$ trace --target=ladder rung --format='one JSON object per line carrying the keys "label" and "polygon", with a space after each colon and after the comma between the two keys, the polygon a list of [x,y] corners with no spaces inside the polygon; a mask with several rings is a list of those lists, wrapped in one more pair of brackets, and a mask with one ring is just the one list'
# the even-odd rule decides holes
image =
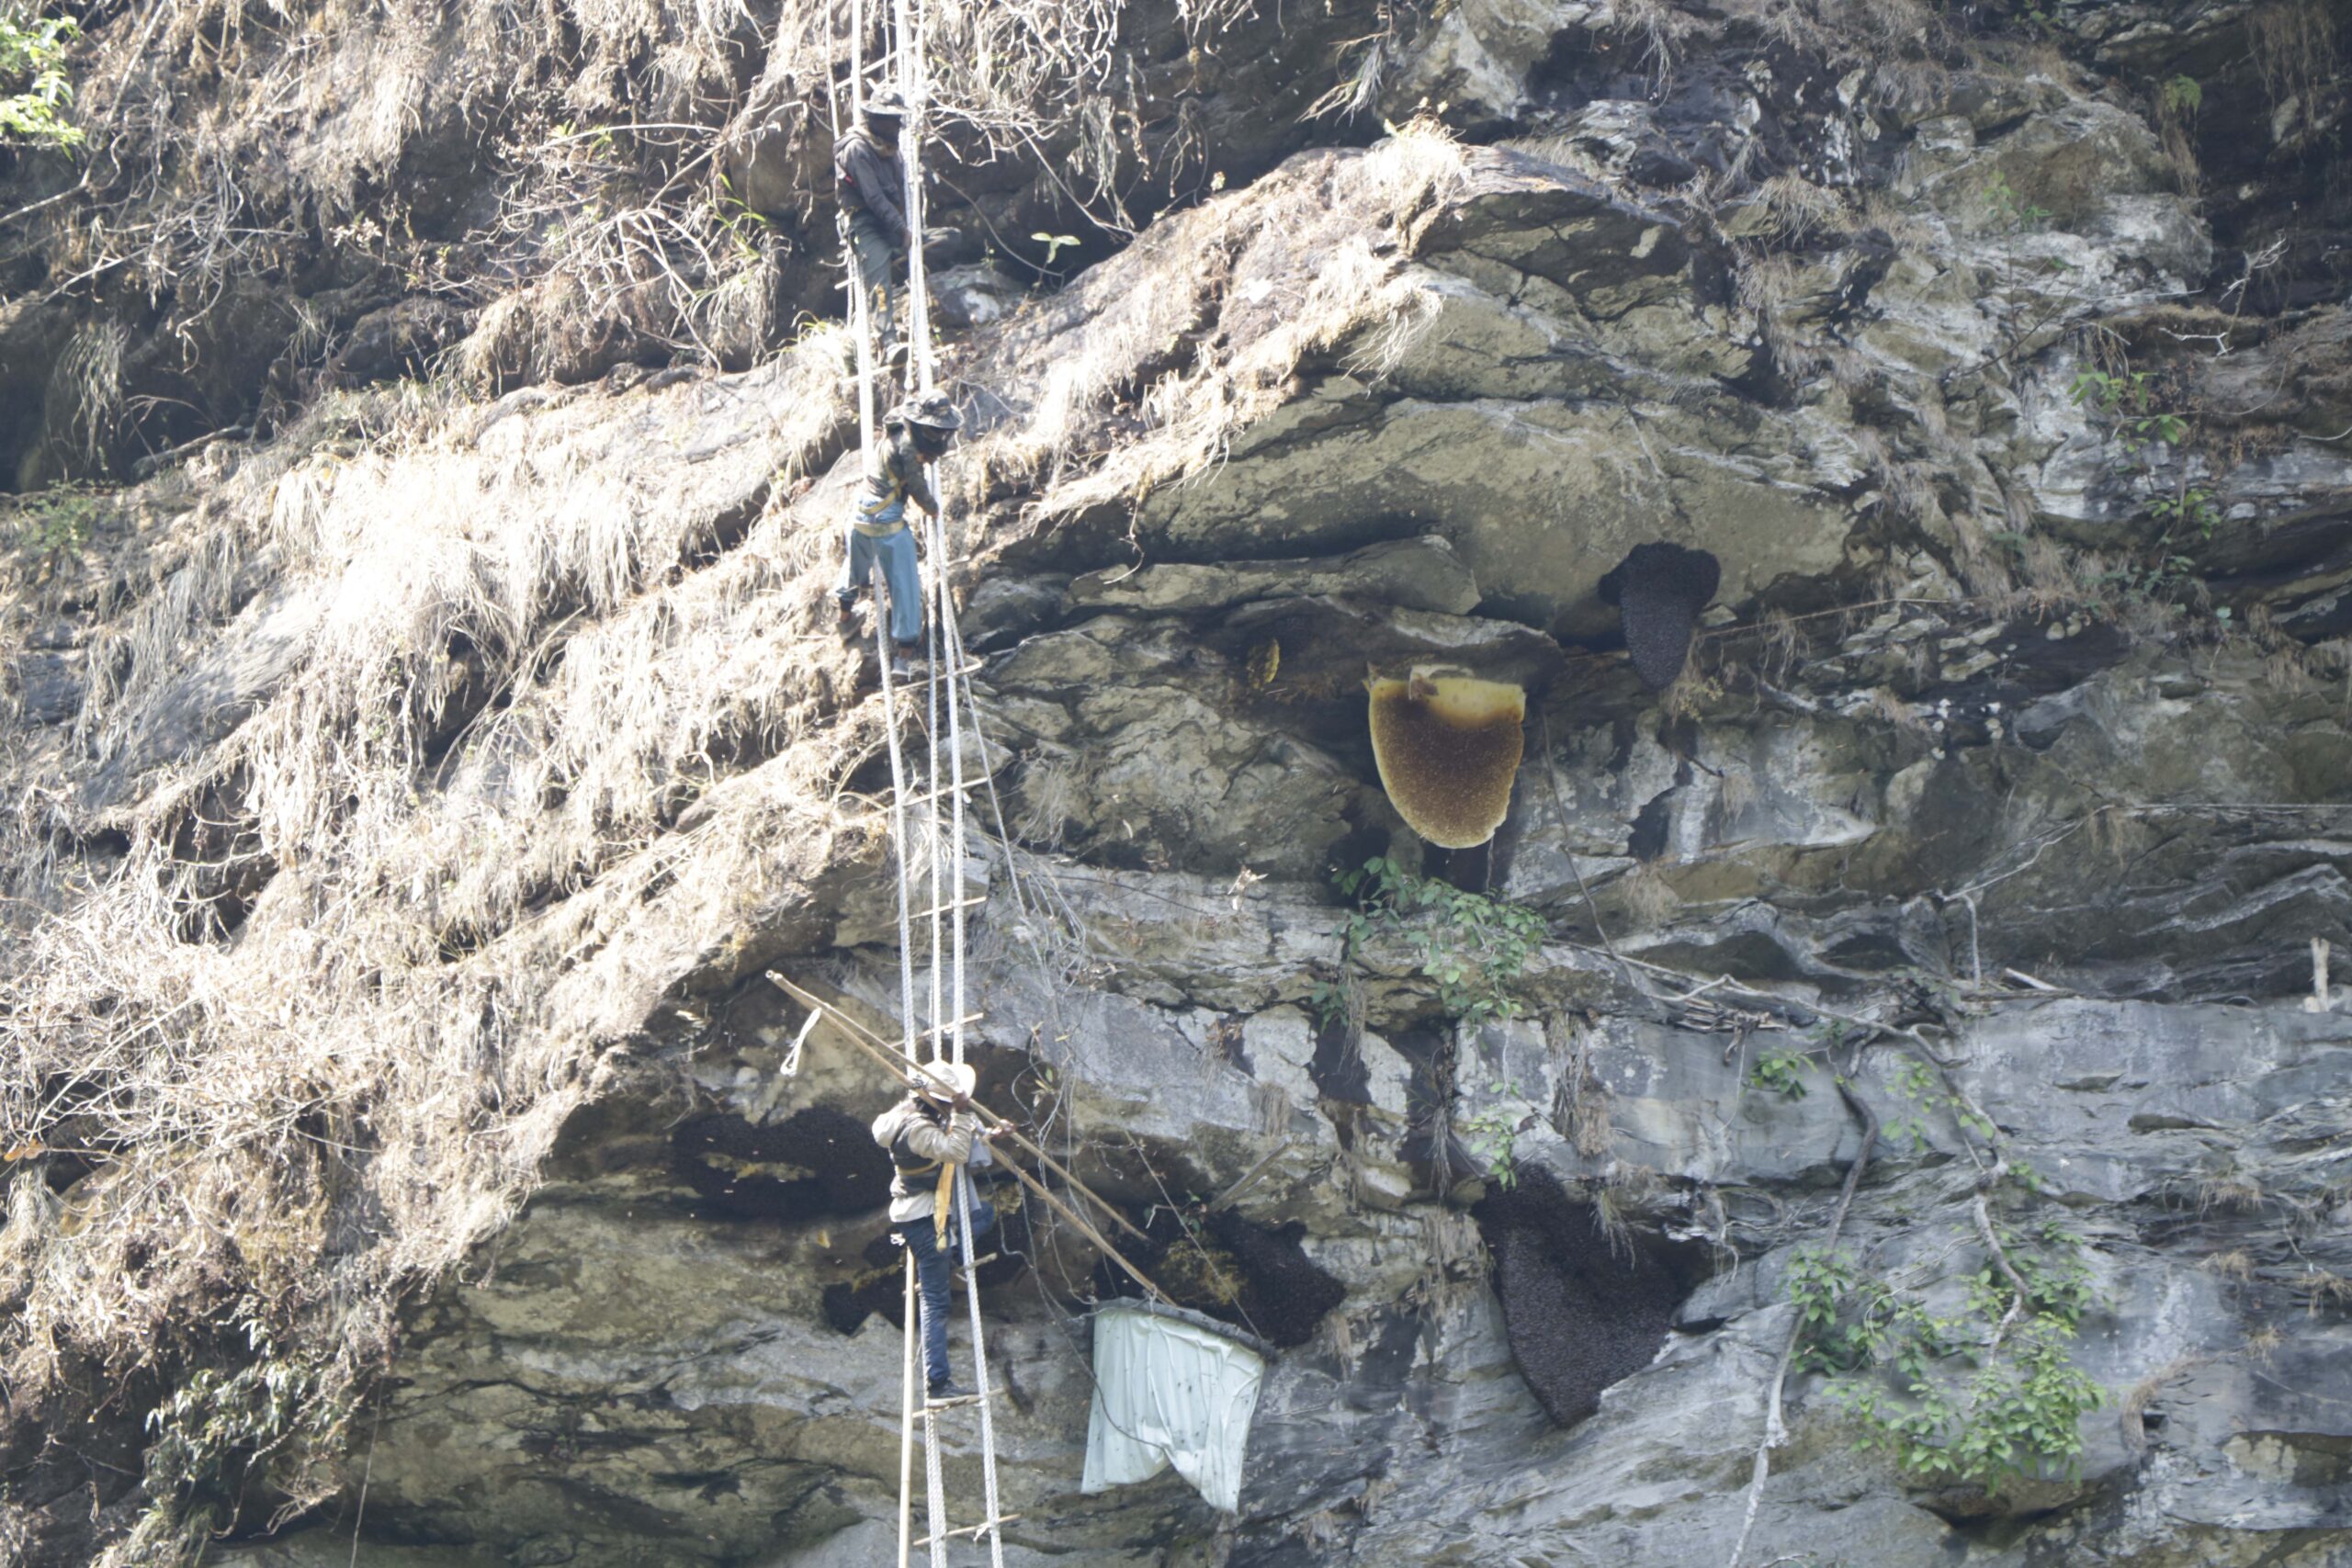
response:
{"label": "ladder rung", "polygon": [[926,909],[914,912],[914,918],[927,918],[931,916],[950,913],[957,909],[981,907],[989,901],[984,896],[935,906]]}
{"label": "ladder rung", "polygon": [[[940,1533],[940,1539],[944,1541],[962,1538],[977,1539],[993,1529],[1017,1521],[1023,1517],[1017,1514],[1010,1514],[970,1526],[955,1528]],[[913,1542],[914,1547],[928,1547],[933,1538],[927,1535]]]}
{"label": "ladder rung", "polygon": [[[985,669],[985,660],[975,660],[951,671],[944,668],[936,672],[953,678],[971,675]],[[910,689],[928,681],[932,672],[927,667],[922,672],[911,672],[899,678],[899,682]]]}
{"label": "ladder rung", "polygon": [[968,779],[962,786],[949,785],[934,792],[927,792],[908,797],[906,804],[910,806],[926,804],[934,799],[946,797],[961,791],[968,791],[993,781],[989,774]]}
{"label": "ladder rung", "polygon": [[983,1394],[977,1393],[956,1396],[944,1400],[926,1398],[923,1408],[926,1415],[941,1410],[979,1402]]}

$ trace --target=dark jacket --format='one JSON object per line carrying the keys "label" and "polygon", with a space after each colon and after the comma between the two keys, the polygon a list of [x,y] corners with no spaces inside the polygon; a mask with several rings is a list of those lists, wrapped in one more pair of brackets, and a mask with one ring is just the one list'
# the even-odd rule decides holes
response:
{"label": "dark jacket", "polygon": [[910,499],[929,514],[937,515],[940,505],[925,474],[925,460],[904,424],[886,427],[884,439],[877,443],[866,470],[865,490],[859,504],[858,522],[870,529],[889,530],[904,521],[905,502]]}
{"label": "dark jacket", "polygon": [[834,157],[838,197],[854,221],[862,210],[895,245],[903,250],[909,244],[909,231],[901,204],[905,176],[898,152],[879,148],[864,127],[857,127],[843,136],[835,143]]}

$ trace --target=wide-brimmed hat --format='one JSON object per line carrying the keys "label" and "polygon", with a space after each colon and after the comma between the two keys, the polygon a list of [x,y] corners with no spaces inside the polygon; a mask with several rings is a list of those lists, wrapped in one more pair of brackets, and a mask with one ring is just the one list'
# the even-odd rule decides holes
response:
{"label": "wide-brimmed hat", "polygon": [[958,431],[963,422],[961,416],[948,398],[943,394],[934,393],[910,397],[893,409],[885,423],[907,425],[945,434]]}
{"label": "wide-brimmed hat", "polygon": [[903,96],[895,89],[884,89],[875,94],[866,100],[863,112],[868,119],[881,118],[902,120],[907,117],[908,109]]}
{"label": "wide-brimmed hat", "polygon": [[935,1061],[917,1066],[913,1074],[920,1092],[930,1098],[942,1100],[952,1100],[956,1094],[971,1095],[977,1087],[977,1071],[970,1065]]}

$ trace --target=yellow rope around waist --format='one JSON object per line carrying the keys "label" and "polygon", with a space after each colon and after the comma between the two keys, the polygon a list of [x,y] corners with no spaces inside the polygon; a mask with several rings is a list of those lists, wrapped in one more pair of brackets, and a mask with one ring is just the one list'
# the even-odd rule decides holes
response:
{"label": "yellow rope around waist", "polygon": [[890,536],[903,531],[909,525],[902,519],[885,525],[870,525],[861,519],[853,524],[855,532],[869,538],[882,538]]}
{"label": "yellow rope around waist", "polygon": [[915,1167],[899,1168],[900,1178],[915,1178],[939,1172],[934,1192],[933,1214],[935,1245],[944,1252],[950,1204],[953,1195],[953,1181],[956,1168],[954,1162],[940,1160]]}

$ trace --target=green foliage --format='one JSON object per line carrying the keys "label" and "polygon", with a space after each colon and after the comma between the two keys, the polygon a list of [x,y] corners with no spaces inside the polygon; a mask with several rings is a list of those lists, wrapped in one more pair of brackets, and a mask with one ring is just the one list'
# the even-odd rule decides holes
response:
{"label": "green foliage", "polygon": [[2211,540],[2221,521],[2221,513],[2212,493],[2203,487],[2188,485],[2185,482],[2175,493],[2153,500],[2149,505],[2150,515],[2165,524],[2167,536],[2177,527],[2185,525],[2195,528],[2201,539]]}
{"label": "green foliage", "polygon": [[[1498,1187],[1508,1192],[1516,1186],[1515,1141],[1524,1118],[1502,1106],[1494,1106],[1454,1122],[1455,1129],[1467,1135],[1471,1148],[1487,1166]],[[1521,1090],[1515,1080],[1497,1080],[1488,1087],[1490,1094],[1518,1098]]]}
{"label": "green foliage", "polygon": [[[1375,857],[1337,878],[1340,892],[1360,901],[1340,930],[1343,964],[1354,962],[1366,943],[1379,937],[1398,937],[1413,953],[1422,976],[1435,986],[1439,1005],[1450,1016],[1471,1024],[1515,1016],[1519,1005],[1509,991],[1546,934],[1541,914],[1411,873],[1388,857]],[[1312,998],[1329,1021],[1342,1002],[1338,986],[1318,986]]]}
{"label": "green foliage", "polygon": [[83,132],[63,117],[74,92],[65,66],[66,52],[80,30],[70,17],[39,17],[0,0],[0,142],[69,150],[83,141]]}
{"label": "green foliage", "polygon": [[760,255],[762,237],[774,230],[771,219],[752,208],[735,192],[730,182],[723,182],[723,195],[718,206],[717,224],[739,261],[752,261]]}
{"label": "green foliage", "polygon": [[2135,455],[2153,443],[2177,447],[2189,434],[2189,421],[2178,412],[2155,407],[2149,372],[2110,373],[2092,367],[2077,373],[2069,393],[2075,402],[2110,418],[2115,436],[2127,451]]}
{"label": "green foliage", "polygon": [[2007,1478],[2076,1474],[2082,1450],[2079,1418],[2104,1402],[2104,1390],[2067,1359],[2073,1334],[2044,1316],[2028,1316],[2014,1328],[2000,1359],[1982,1367],[1962,1382],[1947,1382],[1927,1374],[1905,1385],[1906,1398],[1894,1397],[1883,1385],[1851,1380],[1836,1392],[1849,1411],[1862,1418],[1867,1431],[1857,1447],[1887,1454],[1908,1479],[1929,1483],[1962,1483],[1992,1488]]}
{"label": "green foliage", "polygon": [[2047,38],[2055,28],[2058,0],[2026,0],[2018,9],[2018,19],[2027,25],[2035,34]]}
{"label": "green foliage", "polygon": [[[2185,464],[2172,490],[2147,502],[2146,515],[2159,525],[2157,537],[2143,557],[2106,573],[2100,581],[2127,595],[2155,600],[2177,598],[2196,578],[2195,560],[2177,547],[2192,532],[2199,540],[2211,542],[2223,519],[2216,497],[2209,488],[2189,482]],[[2145,478],[2155,471],[2147,455],[2152,450],[2182,447],[2195,430],[2188,414],[2159,405],[2150,373],[2128,370],[2118,373],[2087,367],[2078,372],[2069,391],[2075,402],[2101,417],[2132,461],[2125,471]]]}
{"label": "green foliage", "polygon": [[1841,1254],[1828,1254],[1816,1247],[1805,1247],[1792,1249],[1784,1283],[1786,1297],[1798,1308],[1801,1326],[1798,1366],[1810,1371],[1841,1371],[1866,1361],[1872,1347],[1860,1325],[1870,1322],[1870,1307],[1885,1293],[1883,1285],[1871,1284],[1872,1302],[1863,1303],[1852,1326],[1846,1322],[1848,1305],[1860,1285],[1854,1264]]}
{"label": "green foliage", "polygon": [[1883,1132],[1891,1139],[1908,1140],[1916,1153],[1924,1151],[1929,1145],[1928,1130],[1932,1116],[1949,1112],[1962,1128],[1988,1144],[1997,1136],[1997,1129],[1966,1100],[1950,1092],[1927,1064],[1915,1057],[1907,1057],[1896,1073],[1894,1089],[1905,1104],[1905,1110],[1886,1122]]}
{"label": "green foliage", "polygon": [[1750,1069],[1748,1080],[1752,1085],[1792,1100],[1804,1098],[1808,1091],[1802,1076],[1808,1063],[1807,1053],[1775,1048],[1760,1055]]}
{"label": "green foliage", "polygon": [[102,506],[96,492],[85,485],[67,484],[19,497],[0,516],[0,540],[16,558],[18,574],[35,581],[48,577],[68,562],[77,559],[91,540]]}
{"label": "green foliage", "polygon": [[2177,118],[2193,117],[2201,107],[2203,90],[2201,85],[2195,78],[2183,74],[2177,74],[2161,85],[2158,96],[2159,106],[2165,115]]}
{"label": "green foliage", "polygon": [[240,1318],[252,1359],[233,1372],[201,1367],[188,1374],[167,1400],[150,1412],[147,1424],[152,1439],[145,1455],[145,1483],[158,1533],[222,1528],[234,1522],[236,1507],[251,1479],[281,1457],[298,1468],[328,1455],[350,1412],[348,1402],[323,1367],[281,1348],[255,1307]]}
{"label": "green foliage", "polygon": [[2052,214],[2049,208],[2026,203],[2010,184],[2004,173],[1996,169],[1984,183],[1984,195],[1996,220],[2004,229],[2013,233],[2034,231],[2044,229]]}
{"label": "green foliage", "polygon": [[1858,1448],[1886,1454],[1908,1480],[1996,1487],[2005,1478],[2075,1474],[2083,1450],[2078,1421],[2105,1400],[2104,1389],[2069,1359],[2068,1348],[2095,1298],[2076,1239],[2053,1217],[2030,1233],[2002,1226],[1995,1231],[2024,1290],[1989,1258],[1965,1282],[1963,1311],[1939,1316],[1918,1292],[1865,1277],[1848,1258],[1801,1248],[1791,1258],[1784,1290],[1800,1316],[1799,1365],[1831,1376],[1828,1394],[1863,1426]]}
{"label": "green foliage", "polygon": [[1318,979],[1309,989],[1307,1000],[1317,1014],[1319,1023],[1326,1029],[1336,1027],[1345,1019],[1348,1009],[1348,987],[1343,980]]}
{"label": "green foliage", "polygon": [[[1998,307],[1994,310],[1998,348],[1995,361],[2014,367],[2037,333],[2050,326],[2063,310],[2071,289],[2048,289],[2037,304],[2029,293],[2018,310],[2008,309],[2025,287],[2054,285],[2075,269],[2064,256],[2044,248],[2003,245],[1997,249],[1998,286],[1990,291],[1986,304]],[[2009,182],[2005,173],[1996,168],[1984,182],[1981,191],[1996,230],[2013,239],[2048,230],[2053,216],[2052,209],[2027,201]]]}
{"label": "green foliage", "polygon": [[1061,248],[1075,246],[1080,243],[1077,236],[1066,234],[1054,234],[1041,231],[1033,233],[1030,237],[1033,241],[1046,244],[1047,249],[1044,265],[1049,268],[1053,266]]}

